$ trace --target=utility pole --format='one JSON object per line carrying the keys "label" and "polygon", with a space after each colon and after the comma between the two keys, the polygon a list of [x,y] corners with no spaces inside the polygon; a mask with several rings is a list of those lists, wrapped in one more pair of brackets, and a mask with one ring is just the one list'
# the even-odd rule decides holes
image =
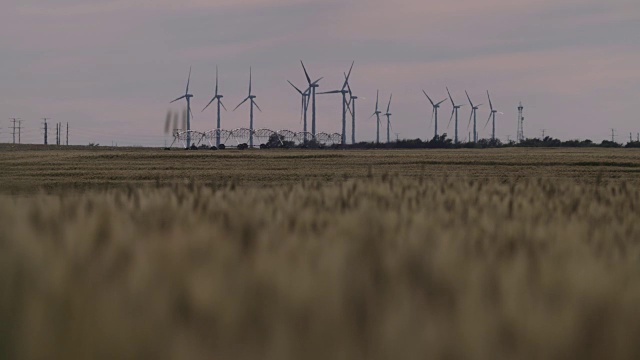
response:
{"label": "utility pole", "polygon": [[60,136],[60,128],[59,123],[56,123],[56,145],[59,145],[60,141],[59,142]]}
{"label": "utility pole", "polygon": [[396,142],[399,142],[399,133],[395,133],[396,137]]}
{"label": "utility pole", "polygon": [[630,131],[630,140],[629,141],[630,143],[633,142],[632,138],[632,134]]}
{"label": "utility pole", "polygon": [[45,118],[47,117],[43,118],[44,124],[44,145],[48,145],[48,127],[47,120],[49,120],[49,118]]}
{"label": "utility pole", "polygon": [[546,133],[546,129],[543,129],[541,130],[542,134],[542,140],[546,139],[545,138]]}
{"label": "utility pole", "polygon": [[[11,121],[12,119],[12,130],[13,144],[17,143],[16,142],[15,140],[16,134],[16,128],[20,132],[20,127],[21,120],[18,118],[10,118]],[[21,133],[18,133],[18,138],[20,142],[20,134]],[[16,127],[16,123],[18,123],[18,128],[17,128]]]}
{"label": "utility pole", "polygon": [[612,136],[611,141],[613,143],[615,143],[615,131],[612,127],[611,132]]}
{"label": "utility pole", "polygon": [[66,146],[70,145],[69,144],[69,124],[67,121],[66,128]]}

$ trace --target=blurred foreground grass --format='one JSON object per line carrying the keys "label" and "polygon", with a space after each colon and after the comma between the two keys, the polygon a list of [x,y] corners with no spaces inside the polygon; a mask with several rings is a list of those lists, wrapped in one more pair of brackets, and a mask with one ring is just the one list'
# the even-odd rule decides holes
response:
{"label": "blurred foreground grass", "polygon": [[589,183],[579,179],[505,175],[483,178],[471,175],[433,177],[365,174],[358,178],[326,182],[318,179],[282,185],[237,187],[233,184],[132,186],[49,195],[0,196],[0,357],[8,359],[497,359],[640,358],[640,193],[634,180],[605,178]]}

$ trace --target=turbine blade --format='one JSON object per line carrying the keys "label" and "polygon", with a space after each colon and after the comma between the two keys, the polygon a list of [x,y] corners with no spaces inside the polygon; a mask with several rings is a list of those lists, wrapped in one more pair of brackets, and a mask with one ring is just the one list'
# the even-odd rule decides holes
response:
{"label": "turbine blade", "polygon": [[389,113],[390,109],[390,107],[392,99],[392,95],[391,93],[387,109],[387,113]]}
{"label": "turbine blade", "polygon": [[252,103],[257,107],[260,112],[262,112],[261,108],[260,108],[256,102],[252,99]]}
{"label": "turbine blade", "polygon": [[374,112],[369,118],[370,119],[374,117],[377,113],[378,112]]}
{"label": "turbine blade", "polygon": [[226,112],[227,111],[228,111],[226,107],[224,105],[220,99],[218,99],[218,100],[220,104]]}
{"label": "turbine blade", "polygon": [[302,96],[301,114],[300,119],[300,123],[302,123],[304,115],[304,113],[306,105],[305,96]]}
{"label": "turbine blade", "polygon": [[431,119],[430,122],[429,126],[430,128],[433,123],[434,116],[435,112],[435,108],[433,108],[432,113]]}
{"label": "turbine blade", "polygon": [[201,112],[204,112],[211,104],[212,103],[215,101],[216,97],[214,97],[205,107]]}
{"label": "turbine blade", "polygon": [[191,65],[190,68],[188,77],[188,81],[187,83],[185,95],[189,93],[190,78],[191,74],[191,69],[192,71]]}
{"label": "turbine blade", "polygon": [[302,66],[307,80],[309,85],[311,85],[312,84],[311,79],[302,60],[300,61]]}
{"label": "turbine blade", "polygon": [[324,92],[316,93],[320,95],[321,94],[335,94],[342,93],[342,91],[340,90],[336,90],[332,91]]}
{"label": "turbine blade", "polygon": [[302,95],[304,93],[299,89],[292,83],[288,80],[287,81],[296,91]]}
{"label": "turbine blade", "polygon": [[[350,97],[353,97],[353,94],[351,90],[350,85],[347,81],[346,83],[347,87]],[[345,73],[344,72],[345,80],[347,80],[347,74]]]}
{"label": "turbine blade", "polygon": [[186,95],[184,95],[170,102],[171,103],[173,103],[179,100],[186,98]]}
{"label": "turbine blade", "polygon": [[468,99],[471,106],[471,107],[475,107],[474,106],[467,91],[465,89],[465,93]]}
{"label": "turbine blade", "polygon": [[451,123],[454,115],[455,113],[455,107],[452,111],[450,119],[447,126],[447,129],[449,129]]}
{"label": "turbine blade", "polygon": [[487,89],[487,93],[490,106],[490,108],[493,112],[493,107],[490,97],[489,92]]}
{"label": "turbine blade", "polygon": [[236,110],[248,100],[251,98],[248,97],[246,98],[235,108],[234,108],[233,112],[234,111]]}
{"label": "turbine blade", "polygon": [[315,85],[319,83],[318,82],[322,80],[324,78],[322,77],[318,79],[311,84],[311,85]]}
{"label": "turbine blade", "polygon": [[488,119],[483,129],[483,130],[486,129],[486,128],[490,121],[492,116],[492,114],[490,114]]}
{"label": "turbine blade", "polygon": [[448,99],[445,99],[436,104],[436,106],[440,105],[446,101]]}
{"label": "turbine blade", "polygon": [[170,125],[172,114],[170,109],[167,113],[165,124],[165,134],[168,134],[170,130]]}
{"label": "turbine blade", "polygon": [[424,89],[422,90],[425,95],[428,99],[432,105],[432,106],[436,106],[435,105],[432,100],[427,94]]}
{"label": "turbine blade", "polygon": [[345,82],[342,88],[343,91],[348,84],[349,79],[354,65],[355,61],[353,61],[350,68],[345,80]]}
{"label": "turbine blade", "polygon": [[379,103],[379,90],[377,90],[376,101],[376,107],[375,105],[376,112],[378,111]]}
{"label": "turbine blade", "polygon": [[473,117],[474,111],[476,110],[472,110],[470,116],[468,124],[467,129],[468,130],[471,123],[471,121]]}
{"label": "turbine blade", "polygon": [[446,90],[447,88],[447,92],[450,100],[453,107],[455,107],[455,104],[448,88],[447,86]]}
{"label": "turbine blade", "polygon": [[252,92],[252,69],[250,66],[250,74],[249,91],[249,96],[251,96]]}
{"label": "turbine blade", "polygon": [[216,79],[215,94],[216,98],[218,95],[218,67],[216,64]]}

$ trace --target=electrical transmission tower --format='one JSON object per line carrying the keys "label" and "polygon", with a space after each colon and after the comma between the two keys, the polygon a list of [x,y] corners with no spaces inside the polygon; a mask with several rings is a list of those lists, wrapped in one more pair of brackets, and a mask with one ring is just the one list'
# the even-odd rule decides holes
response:
{"label": "electrical transmission tower", "polygon": [[[16,142],[16,129],[18,132],[18,143],[20,143],[21,133],[21,124],[22,120],[18,118],[10,118],[10,119],[12,122],[12,130],[13,144],[17,143]],[[18,125],[16,128],[16,123],[18,123]]]}
{"label": "electrical transmission tower", "polygon": [[518,108],[517,130],[517,142],[521,142],[525,140],[524,133],[524,116],[523,114],[524,108],[521,102]]}
{"label": "electrical transmission tower", "polygon": [[69,124],[67,121],[66,126],[66,146],[70,145],[69,144]]}
{"label": "electrical transmission tower", "polygon": [[45,117],[44,119],[43,117],[44,125],[43,123],[44,127],[43,129],[44,131],[44,145],[48,145],[48,125],[47,120],[51,120],[50,119]]}

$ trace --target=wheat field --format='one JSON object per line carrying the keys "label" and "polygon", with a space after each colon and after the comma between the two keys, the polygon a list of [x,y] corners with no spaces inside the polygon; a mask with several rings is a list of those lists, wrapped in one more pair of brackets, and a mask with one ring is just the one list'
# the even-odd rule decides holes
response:
{"label": "wheat field", "polygon": [[640,194],[639,185],[640,151],[619,149],[557,150],[524,149],[441,151],[326,151],[168,152],[140,149],[45,150],[38,147],[0,149],[0,359],[549,359],[594,358],[631,359],[640,358]]}

